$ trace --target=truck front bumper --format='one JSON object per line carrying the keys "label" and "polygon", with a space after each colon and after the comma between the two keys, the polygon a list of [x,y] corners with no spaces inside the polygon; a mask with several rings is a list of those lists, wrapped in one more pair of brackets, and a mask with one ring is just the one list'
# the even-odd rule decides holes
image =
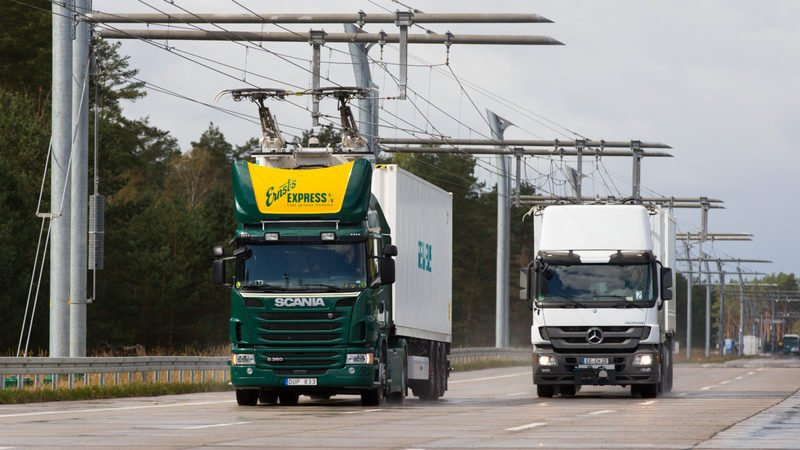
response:
{"label": "truck front bumper", "polygon": [[[533,357],[533,384],[572,385],[619,385],[650,384],[659,383],[661,376],[661,363],[659,354],[652,348],[639,348],[636,353],[624,354],[615,353],[603,354],[557,353],[551,349],[537,348]],[[645,366],[632,364],[636,354],[652,354],[652,364]],[[584,358],[593,358],[595,363],[597,358],[605,359],[608,363],[604,364],[585,363]],[[548,355],[551,362],[549,366],[540,364],[540,355]]]}
{"label": "truck front bumper", "polygon": [[[359,393],[374,388],[375,384],[377,365],[352,365],[334,369],[327,369],[320,373],[309,374],[302,370],[292,374],[284,372],[278,373],[271,369],[262,369],[255,366],[231,366],[231,381],[233,386],[239,389],[254,388],[280,391],[281,390],[303,393]],[[315,385],[289,385],[290,380],[298,379],[315,379]]]}

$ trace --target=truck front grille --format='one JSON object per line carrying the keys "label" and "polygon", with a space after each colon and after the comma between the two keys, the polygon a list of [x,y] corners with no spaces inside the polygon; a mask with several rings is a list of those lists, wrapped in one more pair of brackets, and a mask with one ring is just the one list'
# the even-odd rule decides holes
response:
{"label": "truck front grille", "polygon": [[[546,339],[550,340],[555,351],[567,353],[578,351],[585,354],[610,353],[621,353],[633,351],[638,347],[640,340],[648,338],[650,331],[650,327],[632,326],[574,326],[558,327],[539,327],[540,334]],[[602,341],[598,343],[589,341],[588,334],[590,329],[599,329],[602,334]]]}

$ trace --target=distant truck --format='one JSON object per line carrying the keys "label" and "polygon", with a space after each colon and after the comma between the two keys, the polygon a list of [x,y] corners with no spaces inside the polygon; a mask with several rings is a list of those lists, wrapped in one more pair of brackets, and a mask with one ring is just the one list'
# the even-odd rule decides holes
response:
{"label": "distant truck", "polygon": [[794,334],[785,334],[782,339],[781,344],[782,349],[783,353],[788,354],[793,354],[797,355],[800,354],[800,335]]}
{"label": "distant truck", "polygon": [[[274,404],[296,405],[300,394],[322,399],[338,394],[357,394],[364,405],[379,405],[384,399],[403,400],[409,388],[422,399],[437,399],[447,391],[452,323],[452,198],[449,193],[393,165],[373,165],[365,159],[350,160],[323,149],[299,149],[289,154],[260,154],[254,163],[238,160],[232,167],[236,230],[232,240],[232,256],[223,256],[222,247],[215,248],[214,275],[216,283],[232,285],[229,333],[232,347],[231,378],[239,405]],[[234,276],[226,276],[226,261],[234,261]]]}
{"label": "distant truck", "polygon": [[584,385],[630,385],[632,394],[650,398],[671,390],[673,373],[672,342],[675,331],[675,306],[672,297],[675,255],[675,220],[668,209],[638,205],[549,205],[534,212],[534,259],[521,274],[521,296],[531,302],[533,313],[531,336],[533,347],[533,379],[539,397],[572,396]]}

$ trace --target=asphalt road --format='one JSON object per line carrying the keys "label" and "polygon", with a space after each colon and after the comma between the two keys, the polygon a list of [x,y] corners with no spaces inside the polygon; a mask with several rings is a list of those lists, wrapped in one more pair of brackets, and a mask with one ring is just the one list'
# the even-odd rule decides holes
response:
{"label": "asphalt road", "polygon": [[143,398],[19,405],[0,405],[0,448],[141,447],[181,448],[266,447],[295,448],[371,448],[424,449],[447,448],[680,448],[800,448],[800,365],[796,361],[752,360],[715,366],[681,365],[676,367],[674,392],[656,399],[631,398],[629,390],[616,387],[584,387],[575,398],[537,399],[528,368],[520,367],[456,373],[451,377],[450,391],[438,402],[428,403],[409,398],[401,407],[361,408],[357,397],[343,396],[320,402],[302,396],[300,405],[293,407],[270,406],[238,407],[231,392]]}

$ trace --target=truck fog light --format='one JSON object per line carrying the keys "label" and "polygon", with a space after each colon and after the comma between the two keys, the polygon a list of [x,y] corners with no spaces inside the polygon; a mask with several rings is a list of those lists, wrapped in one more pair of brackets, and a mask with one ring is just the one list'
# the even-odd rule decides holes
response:
{"label": "truck fog light", "polygon": [[351,367],[349,368],[348,369],[348,373],[351,375],[355,374],[355,368]]}
{"label": "truck fog light", "polygon": [[253,369],[249,367],[246,370],[246,371],[248,375],[252,375],[253,373]]}
{"label": "truck fog light", "polygon": [[233,366],[251,365],[255,365],[255,354],[232,354],[231,358],[231,362]]}
{"label": "truck fog light", "polygon": [[279,233],[277,232],[268,232],[264,234],[264,239],[267,241],[278,241],[279,239]]}
{"label": "truck fog light", "polygon": [[331,241],[335,240],[336,236],[335,232],[321,232],[320,235],[320,239],[323,241]]}
{"label": "truck fog light", "polygon": [[373,364],[373,353],[364,353],[362,354],[346,354],[346,364]]}
{"label": "truck fog light", "polygon": [[652,354],[635,354],[632,365],[636,366],[652,366],[654,358]]}
{"label": "truck fog light", "polygon": [[544,354],[538,356],[538,362],[539,366],[557,366],[558,364],[557,360],[554,355],[550,355]]}

